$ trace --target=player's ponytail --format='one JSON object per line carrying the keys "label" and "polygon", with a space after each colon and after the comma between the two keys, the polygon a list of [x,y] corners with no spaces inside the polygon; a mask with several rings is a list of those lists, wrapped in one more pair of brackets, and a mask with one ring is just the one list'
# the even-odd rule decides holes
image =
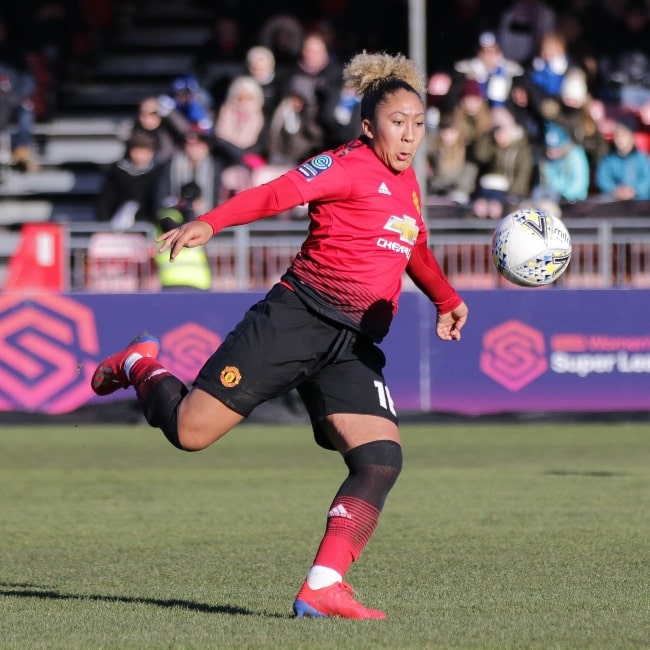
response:
{"label": "player's ponytail", "polygon": [[351,59],[344,68],[343,73],[344,84],[354,89],[361,98],[361,119],[373,119],[377,105],[386,97],[401,88],[408,90],[417,94],[421,97],[425,88],[424,79],[414,61],[402,55],[392,55],[385,53],[370,54],[364,51]]}

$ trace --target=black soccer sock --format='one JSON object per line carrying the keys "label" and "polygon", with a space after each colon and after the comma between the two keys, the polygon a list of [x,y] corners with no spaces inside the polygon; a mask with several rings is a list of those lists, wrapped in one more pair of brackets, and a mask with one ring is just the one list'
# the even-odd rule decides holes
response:
{"label": "black soccer sock", "polygon": [[181,401],[188,392],[186,385],[176,377],[166,372],[164,375],[153,378],[149,381],[135,385],[137,395],[148,423],[153,427],[160,428],[169,442],[177,448],[183,450],[179,439],[177,423],[178,417],[178,408]]}
{"label": "black soccer sock", "polygon": [[402,452],[401,447],[397,442],[386,440],[380,440],[361,445],[353,449],[344,456],[344,460],[349,469],[349,474],[337,493],[337,497],[345,496],[354,497],[366,502],[381,511],[384,505],[385,499],[395,483],[401,471],[402,465]]}

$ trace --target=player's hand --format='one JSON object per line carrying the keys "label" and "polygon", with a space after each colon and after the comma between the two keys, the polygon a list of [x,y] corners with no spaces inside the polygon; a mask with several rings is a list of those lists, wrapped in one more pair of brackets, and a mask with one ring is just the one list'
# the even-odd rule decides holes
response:
{"label": "player's hand", "polygon": [[444,341],[453,340],[460,340],[461,336],[461,330],[467,321],[468,315],[468,309],[465,303],[463,302],[452,311],[444,314],[438,313],[436,323],[436,333],[439,338]]}
{"label": "player's hand", "polygon": [[162,253],[169,249],[170,253],[170,262],[174,260],[183,247],[191,248],[203,245],[210,240],[214,233],[212,227],[207,223],[203,221],[192,221],[171,230],[163,234],[156,238],[156,242],[162,242],[158,252]]}

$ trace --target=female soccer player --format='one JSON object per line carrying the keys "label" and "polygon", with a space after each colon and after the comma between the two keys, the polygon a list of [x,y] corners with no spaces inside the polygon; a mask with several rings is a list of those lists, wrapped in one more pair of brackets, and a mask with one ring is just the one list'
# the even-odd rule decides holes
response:
{"label": "female soccer player", "polygon": [[189,451],[204,449],[222,437],[262,402],[296,387],[307,408],[318,445],[340,452],[349,470],[328,511],[325,534],[293,608],[297,616],[383,619],[386,614],[359,604],[343,578],[372,535],[387,496],[402,468],[402,454],[396,413],[383,374],[385,358],[377,344],[385,337],[396,310],[404,270],[437,308],[436,335],[444,341],[459,340],[469,310],[445,278],[427,243],[426,228],[422,218],[420,191],[411,164],[425,133],[422,80],[414,63],[406,57],[363,53],[354,57],[345,68],[343,79],[361,95],[361,135],[357,140],[316,156],[275,180],[239,194],[198,218],[160,236],[161,252],[168,250],[173,261],[185,247],[201,246],[225,227],[243,224],[308,203],[311,226],[305,242],[285,274],[260,303],[253,305],[200,371],[190,390],[157,362],[158,342],[151,334],[139,335],[123,350],[103,360],[92,377],[92,389],[100,396],[133,385],[148,422],[161,430],[174,447]]}

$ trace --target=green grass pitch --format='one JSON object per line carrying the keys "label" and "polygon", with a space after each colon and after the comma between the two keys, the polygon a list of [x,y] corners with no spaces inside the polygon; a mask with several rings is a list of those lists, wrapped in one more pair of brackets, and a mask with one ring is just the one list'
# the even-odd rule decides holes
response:
{"label": "green grass pitch", "polygon": [[290,608],[323,533],[327,508],[346,471],[338,455],[315,447],[308,426],[243,425],[206,451],[187,455],[172,448],[158,431],[145,426],[4,426],[0,432],[0,648],[13,649],[303,648],[550,649],[650,649],[650,427],[645,423],[569,424],[546,423],[506,424],[459,423],[403,425],[405,469],[389,498],[374,537],[347,577],[365,604],[387,611],[387,621],[301,620],[292,617]]}

